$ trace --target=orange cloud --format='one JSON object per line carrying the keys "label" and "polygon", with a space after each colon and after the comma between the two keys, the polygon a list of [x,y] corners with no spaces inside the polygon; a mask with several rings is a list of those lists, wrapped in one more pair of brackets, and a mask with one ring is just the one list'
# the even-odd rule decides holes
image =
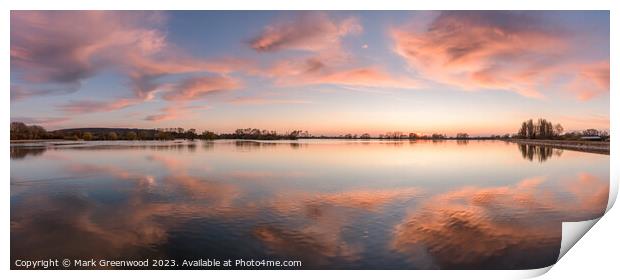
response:
{"label": "orange cloud", "polygon": [[279,99],[275,98],[255,97],[236,97],[226,102],[238,105],[258,105],[281,104],[307,104],[312,102],[304,100],[296,99]]}
{"label": "orange cloud", "polygon": [[343,71],[330,73],[318,78],[316,83],[333,84],[352,86],[375,87],[402,88],[414,88],[418,87],[418,83],[412,79],[404,77],[394,77],[387,73],[378,69],[370,67],[365,68],[350,69]]}
{"label": "orange cloud", "polygon": [[151,55],[164,49],[166,45],[165,34],[157,30],[165,18],[159,13],[148,13],[93,11],[13,11],[11,15],[11,66],[18,71],[20,77],[30,83],[48,83],[70,85],[77,89],[83,80],[93,76],[103,68],[126,63],[126,58],[133,55]]}
{"label": "orange cloud", "polygon": [[145,120],[152,121],[161,121],[174,119],[178,118],[179,114],[179,111],[174,107],[165,107],[160,114],[156,114],[147,116],[146,115]]}
{"label": "orange cloud", "polygon": [[280,86],[293,86],[323,84],[368,87],[414,88],[418,83],[409,78],[401,76],[394,76],[376,66],[355,66],[356,62],[349,52],[342,49],[341,40],[345,36],[361,32],[363,28],[355,18],[348,18],[340,21],[330,18],[326,13],[320,12],[311,13],[304,13],[292,20],[278,22],[265,28],[262,34],[251,41],[250,45],[253,49],[263,52],[285,50],[303,50],[313,54],[305,57],[283,59],[274,63],[269,67],[255,73],[274,79],[276,84]]}
{"label": "orange cloud", "polygon": [[172,103],[162,109],[160,113],[146,116],[144,120],[153,121],[162,121],[176,119],[186,115],[190,111],[194,109],[206,109],[208,106],[185,105],[187,102],[205,98],[211,95],[237,89],[241,87],[241,83],[239,80],[225,76],[203,76],[185,79],[163,91],[163,98],[168,101],[172,101]]}
{"label": "orange cloud", "polygon": [[70,113],[85,113],[102,112],[113,111],[125,108],[135,104],[141,103],[143,101],[141,99],[131,98],[122,98],[117,100],[109,101],[74,101],[58,106],[62,111]]}
{"label": "orange cloud", "polygon": [[[574,51],[575,47],[570,34],[552,26],[531,14],[515,12],[460,12],[443,12],[431,22],[426,30],[420,32],[411,26],[396,27],[390,31],[394,44],[394,51],[400,56],[404,58],[420,78],[469,90],[482,89],[499,89],[512,91],[524,96],[534,98],[543,98],[542,90],[548,88],[549,84],[563,77],[568,77],[579,84],[574,87],[579,87],[577,95],[580,99],[586,99],[609,92],[608,82],[605,82],[605,76],[609,77],[609,70],[603,65],[595,69],[590,69],[589,64],[579,61]],[[584,81],[594,81],[594,85]]]}
{"label": "orange cloud", "polygon": [[[162,83],[157,80],[167,75],[190,73],[212,73],[225,74],[241,70],[250,71],[254,67],[252,61],[236,58],[203,59],[190,56],[169,42],[162,27],[166,20],[164,14],[157,12],[101,11],[13,11],[11,15],[11,69],[15,70],[20,81],[26,82],[27,86],[13,85],[11,90],[12,100],[53,93],[70,93],[78,90],[83,81],[107,69],[116,70],[127,77],[133,96],[111,101],[76,101],[60,106],[61,110],[70,113],[81,113],[117,110],[153,99],[157,92],[164,90],[171,85]],[[221,87],[231,88],[230,78],[212,78],[211,83],[220,83]],[[194,88],[200,92],[185,90],[184,95],[204,93],[207,88],[200,89]],[[45,86],[49,89],[41,90],[33,86]],[[176,98],[177,94],[168,93],[167,97]],[[218,90],[216,84],[210,91]]]}
{"label": "orange cloud", "polygon": [[224,76],[205,76],[203,77],[197,77],[184,80],[177,85],[171,90],[165,93],[163,97],[167,100],[193,100],[203,98],[206,96],[220,92],[233,90],[241,87],[241,82],[232,78]]}
{"label": "orange cloud", "polygon": [[293,86],[323,84],[350,86],[371,87],[404,88],[417,88],[420,83],[410,78],[402,76],[395,76],[375,66],[359,67],[351,67],[344,62],[340,62],[328,59],[323,60],[315,57],[305,59],[280,61],[274,64],[271,68],[265,69],[263,75],[270,77],[275,79],[275,83],[280,86]]}
{"label": "orange cloud", "polygon": [[176,119],[187,116],[193,110],[202,110],[210,108],[208,106],[198,106],[190,105],[190,106],[174,103],[169,106],[163,108],[159,114],[148,115],[144,119],[148,121],[162,121]]}
{"label": "orange cloud", "polygon": [[577,76],[566,86],[566,90],[569,92],[577,95],[578,99],[583,100],[588,100],[597,96],[603,93],[609,92],[610,88],[610,68],[609,61],[603,61],[587,64],[579,65],[575,65],[573,71],[577,73]]}
{"label": "orange cloud", "polygon": [[250,41],[250,47],[257,51],[266,52],[282,50],[302,50],[315,52],[333,48],[339,47],[341,38],[347,35],[360,33],[362,28],[357,19],[351,17],[339,21],[329,18],[327,14],[323,12],[304,12],[296,14],[292,19],[285,19],[266,27],[260,35]]}

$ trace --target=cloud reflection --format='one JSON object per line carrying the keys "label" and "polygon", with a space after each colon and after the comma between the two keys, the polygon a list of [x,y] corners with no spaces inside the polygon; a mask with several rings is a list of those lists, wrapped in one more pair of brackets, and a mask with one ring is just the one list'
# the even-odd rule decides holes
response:
{"label": "cloud reflection", "polygon": [[392,249],[405,255],[414,263],[423,263],[430,268],[467,269],[485,269],[538,268],[553,264],[557,258],[561,239],[561,222],[591,219],[602,215],[606,207],[609,185],[590,174],[583,173],[563,186],[569,198],[554,194],[543,187],[544,180],[540,178],[533,178],[521,181],[515,185],[488,188],[475,186],[465,187],[432,197],[424,202],[422,206],[411,211],[403,221],[394,227],[394,238],[391,244]]}
{"label": "cloud reflection", "polygon": [[[395,262],[394,267],[409,268],[473,269],[478,268],[534,268],[554,263],[560,248],[561,222],[590,219],[602,215],[607,204],[609,185],[606,179],[591,173],[580,173],[576,176],[556,177],[528,177],[511,185],[491,186],[469,185],[447,188],[396,186],[389,185],[325,187],[309,171],[287,173],[256,166],[247,166],[239,170],[221,170],[205,168],[210,163],[174,145],[161,150],[140,146],[136,162],[114,163],[113,153],[127,155],[127,150],[105,150],[106,156],[95,162],[76,155],[85,153],[88,148],[64,149],[68,157],[53,159],[67,164],[58,172],[75,176],[74,180],[40,180],[29,185],[11,183],[11,258],[84,257],[119,258],[172,257],[191,252],[197,256],[221,257],[236,254],[251,257],[300,259],[307,268],[364,267],[370,258],[385,257],[376,267],[387,268],[387,263]],[[213,161],[229,160],[210,150]],[[59,151],[51,151],[38,158],[42,162]],[[92,149],[96,156],[102,156],[100,149]],[[228,152],[237,154],[236,145]]]}

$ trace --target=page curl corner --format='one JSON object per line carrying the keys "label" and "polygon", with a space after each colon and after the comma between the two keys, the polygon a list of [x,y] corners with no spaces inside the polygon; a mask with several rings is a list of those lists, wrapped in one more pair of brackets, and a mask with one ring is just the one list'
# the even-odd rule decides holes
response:
{"label": "page curl corner", "polygon": [[562,236],[560,252],[556,263],[593,227],[602,217],[598,217],[598,218],[590,220],[575,222],[562,222]]}

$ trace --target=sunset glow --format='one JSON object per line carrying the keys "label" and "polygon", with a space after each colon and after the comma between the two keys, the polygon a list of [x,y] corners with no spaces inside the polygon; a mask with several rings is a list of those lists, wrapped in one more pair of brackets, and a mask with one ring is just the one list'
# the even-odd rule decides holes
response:
{"label": "sunset glow", "polygon": [[147,128],[181,127],[229,133],[237,128],[254,127],[284,132],[299,129],[307,130],[314,135],[369,134],[377,135],[388,131],[455,134],[463,131],[476,136],[516,132],[523,119],[544,118],[563,125],[566,131],[588,129],[609,130],[610,41],[609,43],[609,11],[489,11],[423,12],[389,11],[290,12],[286,11],[181,11],[159,12],[61,11],[11,11],[11,119],[52,129],[83,127],[114,127]]}

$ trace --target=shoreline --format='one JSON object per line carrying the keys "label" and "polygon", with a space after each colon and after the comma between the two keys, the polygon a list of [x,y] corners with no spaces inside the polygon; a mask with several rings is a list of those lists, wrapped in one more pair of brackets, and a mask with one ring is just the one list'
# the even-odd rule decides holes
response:
{"label": "shoreline", "polygon": [[519,144],[540,146],[544,146],[554,148],[570,150],[593,153],[603,154],[610,155],[610,142],[600,141],[592,141],[570,140],[554,140],[532,139],[501,139],[504,141]]}
{"label": "shoreline", "polygon": [[[201,141],[228,140],[245,141],[270,141],[277,142],[281,141],[314,140],[354,140],[362,142],[385,141],[474,141],[501,141],[518,144],[527,145],[541,146],[560,149],[610,155],[610,142],[602,141],[565,140],[522,139],[508,139],[486,138],[454,139],[456,138],[436,139],[379,139],[377,138],[365,139],[326,138],[300,138],[292,140],[288,139],[263,140],[259,139],[216,139],[212,140],[196,139],[194,140]],[[48,142],[55,146],[59,146],[73,144],[84,144],[90,142],[112,142],[117,141],[132,142],[132,140],[100,140],[94,141],[55,139],[39,139],[35,140],[10,140],[10,144],[27,144],[35,144],[39,144],[46,145]],[[172,140],[133,140],[134,141],[142,142],[183,141],[189,139],[176,139]]]}

